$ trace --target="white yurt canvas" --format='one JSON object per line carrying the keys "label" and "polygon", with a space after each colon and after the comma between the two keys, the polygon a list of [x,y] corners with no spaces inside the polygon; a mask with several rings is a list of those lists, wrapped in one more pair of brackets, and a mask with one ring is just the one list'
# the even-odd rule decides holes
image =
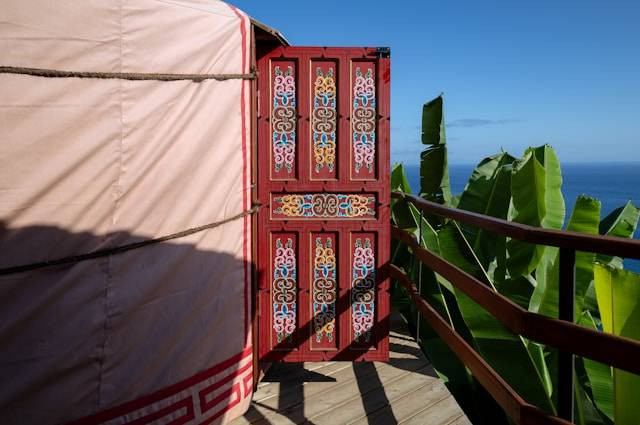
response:
{"label": "white yurt canvas", "polygon": [[[225,3],[211,0],[57,1],[4,0],[0,5],[0,65],[6,67],[0,78],[0,424],[124,423],[223,423],[243,413],[248,407],[253,387],[250,324],[251,199],[250,192],[250,20],[244,13]],[[154,78],[151,74],[204,74],[202,80]],[[60,75],[60,71],[78,72],[75,76]],[[46,76],[42,70],[59,71]]]}

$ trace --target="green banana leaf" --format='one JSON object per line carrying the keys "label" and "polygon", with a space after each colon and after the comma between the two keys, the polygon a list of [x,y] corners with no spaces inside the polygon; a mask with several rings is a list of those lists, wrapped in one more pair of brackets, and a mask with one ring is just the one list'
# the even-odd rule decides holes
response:
{"label": "green banana leaf", "polygon": [[407,178],[405,169],[403,163],[397,163],[392,166],[391,179],[391,189],[401,191],[407,193],[411,193],[411,188]]}
{"label": "green banana leaf", "polygon": [[[622,269],[609,267],[598,264],[595,267],[595,284],[596,294],[604,331],[620,336],[636,339],[640,339],[640,275]],[[618,369],[613,369],[614,397],[614,416],[616,425],[626,425],[637,424],[640,417],[640,403],[638,397],[640,393],[640,376]]]}
{"label": "green banana leaf", "polygon": [[[636,230],[640,214],[640,210],[638,209],[629,201],[624,206],[620,207],[613,211],[602,220],[599,227],[599,233],[603,235],[627,238],[632,238]],[[595,287],[592,283],[588,288],[585,294],[584,301],[584,308],[588,309],[594,317],[599,317],[599,313],[595,293]],[[619,257],[614,257],[603,254],[597,254],[596,259],[599,263],[608,265],[612,267],[623,268],[623,260]]]}
{"label": "green banana leaf", "polygon": [[[580,381],[583,386],[588,388],[589,395],[592,399],[602,417],[602,421],[612,421],[614,413],[613,408],[614,404],[613,397],[613,386],[612,369],[610,366],[585,358],[578,357],[576,360],[576,370],[584,369],[585,374]],[[577,323],[583,326],[596,330],[598,329],[595,319],[591,315],[589,311],[584,311],[580,316]]]}
{"label": "green banana leaf", "polygon": [[547,394],[547,397],[551,398],[553,393],[553,382],[550,375],[545,358],[545,345],[531,341],[529,341],[526,345],[530,355],[536,367],[540,373],[545,390]]}
{"label": "green banana leaf", "polygon": [[[395,226],[412,231],[417,227],[417,223],[414,219],[409,209],[409,204],[406,200],[392,198],[390,206],[391,212],[391,221]],[[407,270],[411,269],[413,258],[406,245],[396,240],[392,240],[391,245],[391,262],[397,266]],[[407,179],[405,170],[403,164],[395,164],[392,169],[391,178],[391,189],[407,193],[411,193],[411,189]],[[396,298],[396,303],[399,305],[404,302],[408,302],[408,299],[402,298],[405,294],[392,288],[392,293]]]}
{"label": "green banana leaf", "polygon": [[[550,413],[555,413],[555,408],[550,400],[544,378],[544,371],[539,370],[523,339],[507,330],[500,322],[458,289],[454,288],[456,298],[461,314],[473,337],[475,347],[482,356],[524,399]],[[482,267],[458,226],[453,223],[447,223],[438,233],[441,253],[444,258],[480,280],[494,289],[486,272]]]}
{"label": "green banana leaf", "polygon": [[[511,164],[515,159],[507,153],[503,152],[483,159],[474,169],[461,195],[458,207],[466,210],[484,214],[488,211],[494,212],[496,217],[506,218],[508,205],[508,200],[499,204],[492,202],[493,198],[504,194],[496,190],[496,177],[502,166],[507,164]],[[505,187],[507,196],[510,194],[510,188]]]}
{"label": "green banana leaf", "polygon": [[[559,286],[559,249],[547,247],[536,271],[537,284],[530,301],[530,310],[555,318],[558,318]],[[566,230],[590,234],[597,234],[600,220],[600,201],[580,194],[577,199]],[[576,292],[574,312],[576,321],[582,311],[584,297],[587,289],[593,280],[593,266],[595,259],[595,254],[586,252],[577,252],[575,260],[575,278]]]}
{"label": "green banana leaf", "polygon": [[429,145],[421,154],[420,174],[421,176],[421,187],[420,192],[422,196],[429,200],[440,203],[448,204],[451,200],[451,196],[450,181],[448,171],[446,140],[443,107],[443,96],[439,96],[423,105],[422,120],[422,144]]}
{"label": "green banana leaf", "polygon": [[[485,158],[475,168],[460,198],[457,207],[466,210],[500,218],[506,219],[511,196],[511,165],[515,159],[506,152]],[[496,242],[501,236],[491,232],[487,232],[472,226],[462,226],[463,230],[474,251],[479,258],[482,265],[486,268],[496,255]],[[499,255],[505,255],[503,250]]]}
{"label": "green banana leaf", "polygon": [[[598,234],[598,229],[600,220],[601,202],[596,199],[584,196],[579,196],[576,202],[567,230],[591,234]],[[588,252],[576,252],[575,265],[575,320],[577,321],[583,308],[584,300],[588,287],[593,284],[594,276],[593,266],[596,258],[596,254]]]}
{"label": "green banana leaf", "polygon": [[[451,283],[422,264],[421,272],[423,283],[421,289],[421,295],[431,303],[445,320],[466,340],[471,343],[472,338],[468,328],[461,316]],[[422,239],[421,243],[424,248],[438,255],[440,254],[440,248],[437,233],[429,223],[427,219],[423,217]],[[415,273],[412,277],[414,282],[418,282],[418,272],[420,269],[420,261],[414,257],[415,261],[413,269]],[[409,208],[416,222],[419,223],[420,219],[420,212],[410,203]],[[413,232],[419,241],[419,230],[417,229]]]}
{"label": "green banana leaf", "polygon": [[525,276],[519,276],[515,278],[499,281],[494,280],[494,284],[498,292],[507,297],[527,310],[529,306],[532,294],[536,286],[536,280],[530,275]]}
{"label": "green banana leaf", "polygon": [[[528,309],[533,312],[539,313],[542,306],[545,305],[550,316],[554,314],[552,302],[553,299],[558,299],[559,257],[559,249],[556,247],[547,246],[544,250],[541,258],[535,270],[535,275],[536,285],[531,296]],[[557,318],[557,310],[552,317]]]}
{"label": "green banana leaf", "polygon": [[[411,228],[415,228],[417,224],[411,215],[408,208],[408,204],[405,200],[392,198],[391,203],[391,218],[393,223],[398,227],[402,229]],[[392,169],[391,176],[391,190],[400,191],[406,193],[411,193],[411,189],[407,179],[404,167],[402,164],[395,164]]]}
{"label": "green banana leaf", "polygon": [[[633,205],[629,200],[624,206],[617,209],[612,212],[606,217],[602,221],[599,229],[601,234],[618,237],[627,238],[632,238],[637,226],[638,221],[640,214],[640,210]],[[619,268],[623,268],[623,260],[619,257],[614,257],[603,254],[598,254],[597,258],[600,263]]]}
{"label": "green banana leaf", "polygon": [[[613,421],[604,415],[601,411],[597,409],[587,390],[576,382],[574,386],[575,401],[574,402],[574,422],[578,425],[613,425]],[[576,363],[576,369],[579,369],[579,363]],[[579,376],[582,372],[578,372]],[[576,381],[580,378],[578,377]]]}
{"label": "green banana leaf", "polygon": [[[416,225],[415,226],[414,234],[422,246],[423,247],[435,253],[439,253],[440,252],[438,239],[436,230],[431,225],[423,216],[422,219],[422,231],[420,232],[419,224],[421,219],[419,210],[412,204],[408,204],[408,209]],[[420,240],[420,233],[422,233],[422,240]]]}
{"label": "green banana leaf", "polygon": [[501,293],[505,289],[505,294],[510,293],[519,293],[522,288],[514,288],[517,290],[513,291],[511,289],[515,289],[502,284],[508,281],[513,281],[522,278],[531,278],[529,282],[532,282],[534,287],[536,282],[530,275],[522,275],[512,279],[508,276],[507,267],[506,236],[498,235],[495,240],[495,258],[491,261],[487,267],[488,274]]}
{"label": "green banana leaf", "polygon": [[458,204],[460,200],[461,194],[456,194],[458,195],[452,195],[449,205],[455,208],[458,207]]}
{"label": "green banana leaf", "polygon": [[[563,225],[565,213],[565,206],[561,191],[562,179],[559,161],[553,149],[548,144],[535,148],[529,148],[521,159],[514,163],[511,179],[511,186],[512,202],[509,212],[509,219],[515,222],[545,228],[560,229]],[[509,272],[512,277],[529,274],[536,268],[545,251],[545,247],[510,239],[507,243],[508,259],[507,265]]]}
{"label": "green banana leaf", "polygon": [[[439,277],[432,270],[425,266],[414,256],[414,263],[411,272],[412,280],[417,283],[422,297],[426,299],[439,314],[453,326],[453,322],[442,291],[441,283],[450,288],[450,284]],[[422,216],[422,239],[420,239],[420,231],[418,227],[415,228],[414,234],[422,246],[432,252],[438,254],[440,250],[437,233],[426,219]],[[419,224],[421,219],[420,213],[414,205],[409,204],[409,210],[415,222]],[[427,323],[422,320],[421,325]],[[417,279],[421,275],[421,280]]]}
{"label": "green banana leaf", "polygon": [[446,144],[446,139],[444,122],[443,103],[443,96],[440,95],[423,105],[422,116],[422,133],[421,140],[423,144],[430,145],[442,145]]}

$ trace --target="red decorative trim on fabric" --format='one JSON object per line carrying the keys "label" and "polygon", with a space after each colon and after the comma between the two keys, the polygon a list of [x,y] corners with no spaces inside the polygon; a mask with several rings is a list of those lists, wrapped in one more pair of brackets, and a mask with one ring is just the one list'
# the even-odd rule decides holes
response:
{"label": "red decorative trim on fabric", "polygon": [[252,363],[250,362],[244,366],[234,373],[227,376],[207,387],[203,389],[199,392],[200,408],[202,413],[206,412],[219,403],[220,395],[210,401],[206,401],[206,396],[219,388],[225,384],[243,373],[248,370],[252,368]]}
{"label": "red decorative trim on fabric", "polygon": [[147,424],[159,419],[183,408],[187,408],[186,414],[177,418],[169,423],[172,425],[182,425],[195,418],[195,415],[193,402],[193,398],[190,396],[171,405],[141,417],[131,422],[127,422],[127,425],[140,425]]}
{"label": "red decorative trim on fabric", "polygon": [[[250,356],[252,353],[252,347],[248,346],[245,350],[210,368],[196,374],[185,380],[150,394],[89,416],[70,423],[69,425],[89,425],[98,424],[126,414],[165,399],[189,388],[217,374],[226,370]],[[230,374],[235,377],[234,373]]]}
{"label": "red decorative trim on fabric", "polygon": [[244,396],[245,398],[249,396],[252,392],[253,388],[252,389],[253,377],[253,373],[245,376],[243,380],[244,390]]}
{"label": "red decorative trim on fabric", "polygon": [[219,403],[232,394],[237,396],[233,401],[229,401],[225,407],[210,417],[199,423],[199,425],[205,425],[209,424],[226,412],[234,407],[239,404],[242,399],[240,388],[240,383],[236,383],[228,390],[220,394],[215,400]]}

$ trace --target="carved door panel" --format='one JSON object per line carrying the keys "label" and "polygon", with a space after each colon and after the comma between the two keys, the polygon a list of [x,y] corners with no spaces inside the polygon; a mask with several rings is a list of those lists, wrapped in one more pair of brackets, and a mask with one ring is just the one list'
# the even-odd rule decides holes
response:
{"label": "carved door panel", "polygon": [[390,63],[376,48],[279,47],[258,58],[258,197],[262,207],[258,215],[259,349],[261,361],[384,360],[388,359],[388,324],[389,306],[388,281],[383,269],[389,258],[389,176],[389,97]]}

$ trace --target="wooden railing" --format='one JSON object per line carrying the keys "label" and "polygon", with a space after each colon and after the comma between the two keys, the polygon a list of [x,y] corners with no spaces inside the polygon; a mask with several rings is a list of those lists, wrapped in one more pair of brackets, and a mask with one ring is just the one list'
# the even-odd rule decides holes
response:
{"label": "wooden railing", "polygon": [[635,240],[539,228],[441,205],[416,196],[394,191],[391,197],[412,203],[422,213],[433,214],[525,242],[560,247],[559,266],[559,320],[528,311],[453,264],[422,247],[413,234],[393,226],[391,230],[392,237],[406,244],[420,261],[432,270],[442,276],[476,302],[511,331],[527,338],[559,349],[558,372],[558,417],[548,415],[540,409],[527,403],[420,295],[416,287],[407,275],[398,267],[391,265],[389,271],[391,277],[403,285],[424,319],[468,368],[479,382],[514,421],[520,424],[567,424],[573,421],[574,354],[640,375],[640,341],[600,332],[574,324],[575,267],[575,252],[582,251],[640,259],[640,242]]}

